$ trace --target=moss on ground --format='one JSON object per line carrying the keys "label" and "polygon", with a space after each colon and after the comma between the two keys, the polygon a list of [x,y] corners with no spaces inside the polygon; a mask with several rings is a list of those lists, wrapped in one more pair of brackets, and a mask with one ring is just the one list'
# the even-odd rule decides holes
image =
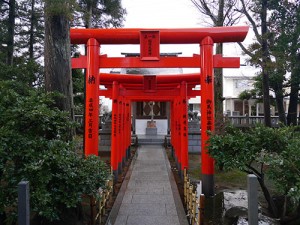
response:
{"label": "moss on ground", "polygon": [[[238,170],[226,171],[220,171],[216,168],[215,175],[215,183],[217,191],[219,190],[230,189],[246,189],[247,187],[247,175],[244,173]],[[189,173],[192,180],[200,180],[201,178],[201,164],[200,155],[198,154],[189,154]]]}

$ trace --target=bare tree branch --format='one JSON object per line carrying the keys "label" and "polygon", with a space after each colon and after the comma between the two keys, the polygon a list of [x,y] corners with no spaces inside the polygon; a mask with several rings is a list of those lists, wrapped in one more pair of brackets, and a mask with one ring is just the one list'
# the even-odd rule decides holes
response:
{"label": "bare tree branch", "polygon": [[3,0],[1,1],[0,2],[0,3],[4,3],[9,4],[9,2],[4,0]]}
{"label": "bare tree branch", "polygon": [[217,19],[215,15],[213,13],[208,6],[208,3],[204,0],[191,0],[192,2],[201,13],[206,15],[210,17],[213,22],[214,26],[217,22]]}
{"label": "bare tree branch", "polygon": [[240,46],[244,53],[251,57],[252,57],[256,56],[251,52],[240,42],[238,42],[239,47]]}
{"label": "bare tree branch", "polygon": [[261,44],[262,40],[257,28],[257,24],[256,23],[248,12],[246,5],[244,0],[240,0],[242,4],[243,8],[241,12],[245,15],[251,24],[256,37],[259,43]]}

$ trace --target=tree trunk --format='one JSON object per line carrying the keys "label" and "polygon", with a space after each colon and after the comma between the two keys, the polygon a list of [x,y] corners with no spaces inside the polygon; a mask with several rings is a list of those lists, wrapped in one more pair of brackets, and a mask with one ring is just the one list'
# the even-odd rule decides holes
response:
{"label": "tree trunk", "polygon": [[262,66],[263,86],[263,92],[264,112],[264,121],[266,126],[271,127],[271,121],[270,106],[269,85],[269,76],[267,68],[268,55],[267,36],[267,0],[262,0],[261,22],[262,45]]}
{"label": "tree trunk", "polygon": [[291,77],[291,84],[290,101],[288,110],[287,123],[289,125],[297,125],[297,108],[298,102],[299,82],[296,82],[295,76],[298,76],[298,74],[294,74],[297,72],[292,72]]}
{"label": "tree trunk", "polygon": [[8,29],[7,42],[7,57],[6,62],[8,65],[12,65],[13,63],[13,57],[14,45],[15,27],[15,21],[16,11],[15,13],[16,8],[16,4],[15,0],[10,0],[9,3],[9,15],[7,29]]}
{"label": "tree trunk", "polygon": [[257,175],[258,181],[259,183],[266,200],[268,202],[269,208],[269,209],[273,215],[277,218],[279,217],[279,214],[278,209],[269,191],[264,182],[264,179],[258,176]]}
{"label": "tree trunk", "polygon": [[284,106],[284,97],[282,93],[282,89],[280,90],[275,90],[275,95],[276,103],[278,111],[279,120],[283,125],[287,125],[285,124],[287,123],[286,118]]}
{"label": "tree trunk", "polygon": [[[294,55],[295,60],[292,64],[291,82],[290,101],[288,110],[287,123],[289,125],[297,125],[297,110],[299,94],[299,90],[300,80],[299,76],[300,72],[300,64],[299,66],[300,54],[295,53],[298,51],[294,51],[292,54]],[[295,42],[293,42],[293,46],[296,46]],[[296,49],[298,48],[293,48]]]}
{"label": "tree trunk", "polygon": [[[215,114],[215,129],[217,133],[220,131],[223,124],[223,99],[224,101],[223,94],[223,68],[219,68],[214,70],[214,86]],[[219,0],[219,5],[217,19],[215,26],[219,27],[224,25],[224,0]],[[223,45],[224,44],[220,43],[216,45],[216,54],[220,54],[223,55]]]}
{"label": "tree trunk", "polygon": [[91,28],[92,24],[92,4],[91,2],[87,2],[87,12],[85,14],[85,28]]}
{"label": "tree trunk", "polygon": [[31,13],[30,24],[30,28],[29,33],[30,31],[29,38],[29,57],[30,59],[34,59],[34,24],[36,19],[35,14],[35,7],[34,9],[35,4],[35,0],[32,0],[31,3]]}
{"label": "tree trunk", "polygon": [[260,172],[252,166],[250,165],[252,164],[245,164],[246,166],[249,170],[244,170],[249,174],[253,174],[256,176],[261,188],[265,198],[268,203],[269,210],[270,210],[273,215],[277,218],[279,217],[279,212],[277,207],[266,185],[265,184],[265,178],[264,180],[265,175],[263,172],[262,167],[263,169],[263,165],[261,165],[261,172]]}
{"label": "tree trunk", "polygon": [[[223,123],[223,99],[224,101],[223,94],[223,70],[221,69],[215,69],[214,72],[214,89],[215,109],[215,128],[217,133],[218,131],[219,130],[220,130]],[[221,54],[222,56],[223,50],[223,44],[217,44],[216,49],[216,54]]]}
{"label": "tree trunk", "polygon": [[73,91],[71,73],[71,59],[70,47],[69,20],[66,14],[60,14],[51,12],[51,10],[47,10],[51,4],[56,4],[48,0],[45,3],[45,60],[44,58],[45,66],[45,83],[46,91],[51,92],[58,92],[62,95],[56,99],[56,105],[60,110],[70,112],[70,118],[74,120],[74,116],[73,109],[74,111],[73,100]]}

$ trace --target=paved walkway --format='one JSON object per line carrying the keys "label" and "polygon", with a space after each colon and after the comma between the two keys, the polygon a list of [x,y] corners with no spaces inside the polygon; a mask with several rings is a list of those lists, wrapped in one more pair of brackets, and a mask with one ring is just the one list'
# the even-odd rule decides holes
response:
{"label": "paved walkway", "polygon": [[109,224],[120,225],[188,225],[184,210],[170,166],[169,162],[162,146],[149,145],[139,147],[136,160],[133,160],[130,168],[127,174],[117,197],[110,215]]}

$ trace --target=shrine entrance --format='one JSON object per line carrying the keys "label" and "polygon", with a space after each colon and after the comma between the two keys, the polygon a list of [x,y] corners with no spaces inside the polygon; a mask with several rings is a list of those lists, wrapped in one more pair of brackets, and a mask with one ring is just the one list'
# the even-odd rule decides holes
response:
{"label": "shrine entrance", "polygon": [[[72,68],[86,68],[86,78],[84,138],[84,149],[85,155],[98,155],[99,121],[99,96],[104,96],[112,99],[112,125],[111,148],[111,165],[115,176],[121,171],[124,161],[128,156],[130,150],[131,136],[131,105],[132,101],[163,102],[170,102],[170,112],[171,120],[170,124],[171,142],[180,171],[188,168],[188,117],[187,113],[188,101],[191,97],[201,96],[201,149],[202,191],[207,196],[214,196],[214,161],[207,152],[208,131],[214,131],[214,68],[240,68],[240,61],[238,57],[225,57],[213,54],[213,43],[234,42],[242,42],[248,31],[248,27],[216,27],[210,28],[162,29],[70,29],[71,44],[87,44],[87,55],[72,59]],[[120,74],[99,73],[100,68],[200,68],[202,73],[186,74],[164,75]],[[100,55],[100,46],[107,44],[140,44],[140,57],[109,57],[105,55]],[[160,52],[160,44],[196,44],[200,45],[199,53],[189,57],[179,57],[175,56],[163,57]],[[99,90],[100,84],[105,86],[107,90]],[[194,90],[195,85],[200,85],[200,90]]]}

